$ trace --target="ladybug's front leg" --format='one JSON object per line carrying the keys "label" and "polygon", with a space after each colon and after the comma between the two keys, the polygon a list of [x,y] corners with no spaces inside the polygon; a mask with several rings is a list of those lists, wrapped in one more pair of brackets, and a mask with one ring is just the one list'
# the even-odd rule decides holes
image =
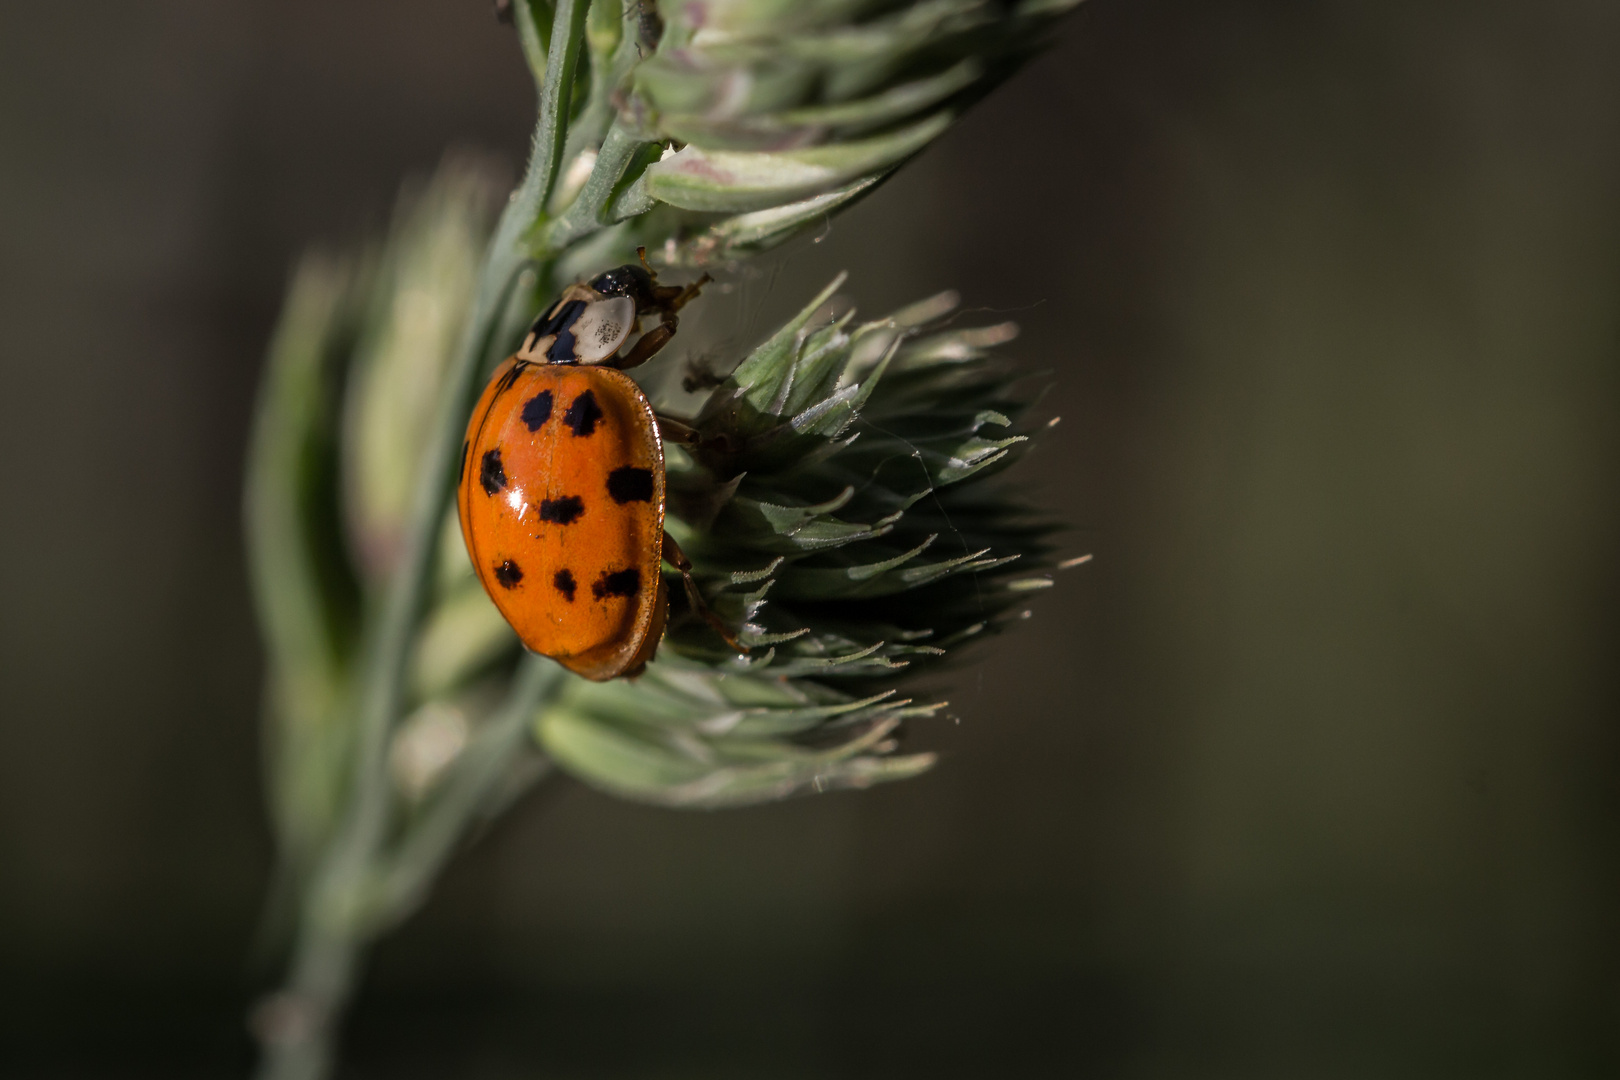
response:
{"label": "ladybug's front leg", "polygon": [[673,338],[678,322],[674,314],[664,314],[662,323],[642,335],[628,353],[622,357],[607,361],[608,365],[622,370],[635,367],[649,360]]}
{"label": "ladybug's front leg", "polygon": [[707,273],[686,287],[666,287],[654,286],[651,308],[659,313],[660,324],[643,335],[625,356],[612,362],[613,366],[623,370],[637,366],[647,361],[664,347],[674,336],[678,327],[677,312],[691,300],[698,296],[703,286],[713,280]]}
{"label": "ladybug's front leg", "polygon": [[659,308],[670,315],[680,310],[687,303],[698,296],[703,286],[714,279],[705,272],[698,280],[684,287],[655,287],[654,291]]}
{"label": "ladybug's front leg", "polygon": [[677,569],[681,574],[689,602],[694,610],[722,637],[730,648],[744,655],[749,653],[748,647],[740,643],[726,625],[708,606],[700,594],[690,573],[692,565],[672,536],[665,530],[662,542],[662,559]]}

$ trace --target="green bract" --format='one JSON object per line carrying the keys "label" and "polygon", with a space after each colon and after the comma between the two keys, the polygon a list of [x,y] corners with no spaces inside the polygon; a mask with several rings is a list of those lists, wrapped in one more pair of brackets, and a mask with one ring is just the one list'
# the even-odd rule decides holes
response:
{"label": "green bract", "polygon": [[703,450],[667,449],[670,527],[692,559],[710,604],[754,648],[746,659],[730,653],[702,620],[673,611],[663,653],[641,680],[603,685],[573,684],[537,724],[542,743],[555,759],[590,782],[627,796],[675,805],[724,805],[913,775],[932,761],[928,755],[887,757],[902,719],[933,714],[939,706],[914,704],[886,685],[911,668],[935,661],[999,621],[1015,605],[1046,554],[1045,528],[988,479],[1029,444],[1020,424],[1030,405],[1015,373],[989,355],[988,346],[1011,339],[1014,327],[929,331],[956,303],[947,294],[883,319],[855,325],[853,312],[817,319],[841,278],[744,360],[691,420],[704,439]]}

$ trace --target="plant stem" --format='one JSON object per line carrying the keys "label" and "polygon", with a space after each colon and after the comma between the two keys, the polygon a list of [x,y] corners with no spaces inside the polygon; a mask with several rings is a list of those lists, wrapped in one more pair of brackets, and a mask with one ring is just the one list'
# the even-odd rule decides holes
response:
{"label": "plant stem", "polygon": [[[261,1017],[265,1050],[259,1075],[264,1080],[322,1080],[332,1072],[336,1029],[352,993],[364,950],[380,928],[404,916],[400,907],[423,896],[431,873],[403,888],[379,888],[396,803],[386,765],[391,734],[404,709],[409,658],[433,576],[437,544],[452,493],[462,430],[481,376],[507,343],[499,332],[511,290],[530,256],[523,241],[544,209],[556,179],[588,0],[558,0],[555,6],[531,156],[523,179],[502,215],[481,270],[475,301],[421,461],[403,559],[380,604],[369,609],[357,704],[354,766],[344,811],[306,893],[287,987],[270,1001]],[[494,748],[511,754],[526,705],[529,716],[555,681],[536,671],[537,661],[528,663],[509,700]],[[486,792],[463,793],[456,805],[463,809],[445,820],[423,851],[422,867],[438,868]],[[482,743],[470,784],[494,785],[504,771]],[[521,4],[519,19],[532,19],[528,4]]]}
{"label": "plant stem", "polygon": [[363,944],[356,935],[306,919],[301,924],[286,987],[256,1010],[253,1024],[264,1047],[257,1075],[260,1080],[320,1080],[330,1075],[335,1058],[338,1023],[352,994]]}
{"label": "plant stem", "polygon": [[[424,900],[438,874],[474,822],[489,812],[510,769],[514,753],[523,745],[540,705],[551,696],[562,681],[563,669],[552,661],[530,653],[522,660],[505,703],[481,725],[479,732],[454,760],[418,820],[414,822],[380,874],[379,888],[383,906],[396,921],[410,914]],[[540,772],[526,778],[531,782],[541,776]]]}
{"label": "plant stem", "polygon": [[391,858],[378,854],[374,874],[381,879],[377,922],[333,919],[317,908],[306,909],[286,988],[261,1007],[257,1020],[267,1047],[259,1075],[262,1080],[314,1080],[329,1075],[335,1056],[338,1025],[357,980],[364,950],[381,931],[405,918],[420,905],[437,875],[473,822],[487,809],[509,773],[513,752],[521,743],[539,707],[561,682],[562,669],[549,660],[533,655],[524,657],[506,700],[483,724],[479,733],[449,767],[419,824],[412,828]]}

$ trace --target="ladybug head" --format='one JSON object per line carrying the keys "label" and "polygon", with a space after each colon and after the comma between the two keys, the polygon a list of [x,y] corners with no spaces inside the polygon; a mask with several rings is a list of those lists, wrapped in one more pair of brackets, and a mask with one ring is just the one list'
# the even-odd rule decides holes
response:
{"label": "ladybug head", "polygon": [[591,288],[606,296],[625,296],[634,301],[638,313],[656,307],[658,303],[654,290],[655,284],[653,277],[647,270],[635,264],[626,264],[603,273],[589,283]]}

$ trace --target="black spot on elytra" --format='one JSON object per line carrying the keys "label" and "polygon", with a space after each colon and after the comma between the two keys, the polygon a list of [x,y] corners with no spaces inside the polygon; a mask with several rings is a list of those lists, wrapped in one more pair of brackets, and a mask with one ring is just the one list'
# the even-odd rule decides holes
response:
{"label": "black spot on elytra", "polygon": [[494,574],[497,581],[502,587],[509,590],[515,588],[521,581],[524,575],[519,566],[512,559],[508,559],[494,567]]}
{"label": "black spot on elytra", "polygon": [[565,568],[557,571],[554,576],[553,583],[557,591],[561,593],[568,602],[573,603],[577,586],[571,571]]}
{"label": "black spot on elytra", "polygon": [[650,469],[627,466],[612,470],[607,479],[607,490],[616,503],[623,504],[630,502],[651,502],[654,492],[653,474]]}
{"label": "black spot on elytra", "polygon": [[480,482],[487,495],[493,496],[507,486],[507,480],[502,463],[499,447],[488,450],[484,453],[481,461]]}
{"label": "black spot on elytra", "polygon": [[543,499],[539,508],[539,516],[541,521],[562,525],[569,525],[579,518],[584,509],[583,500],[577,496],[564,496],[554,499]]}
{"label": "black spot on elytra", "polygon": [[593,435],[597,422],[605,417],[596,401],[593,391],[587,390],[572,401],[563,419],[574,435],[583,437]]}
{"label": "black spot on elytra", "polygon": [[521,413],[521,418],[531,433],[539,430],[551,416],[553,408],[553,393],[549,390],[543,390],[525,403]]}
{"label": "black spot on elytra", "polygon": [[640,574],[636,567],[612,572],[604,571],[592,585],[592,591],[595,598],[600,600],[610,597],[634,597],[640,589]]}

